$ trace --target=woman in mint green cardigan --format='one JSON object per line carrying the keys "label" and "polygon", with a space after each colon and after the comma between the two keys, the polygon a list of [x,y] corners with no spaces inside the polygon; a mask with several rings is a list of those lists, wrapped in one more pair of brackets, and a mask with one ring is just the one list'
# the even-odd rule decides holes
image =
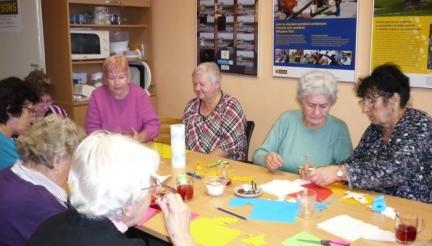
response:
{"label": "woman in mint green cardigan", "polygon": [[349,133],[346,124],[341,120],[329,114],[329,111],[336,101],[337,88],[337,83],[335,78],[332,74],[321,71],[313,71],[304,75],[298,82],[297,97],[301,110],[294,110],[283,112],[273,125],[264,142],[255,152],[253,158],[254,163],[266,166],[269,170],[274,171],[278,169],[294,173],[298,172],[299,168],[303,168],[304,164],[309,164],[313,166],[320,167],[344,162],[352,153],[352,145]]}

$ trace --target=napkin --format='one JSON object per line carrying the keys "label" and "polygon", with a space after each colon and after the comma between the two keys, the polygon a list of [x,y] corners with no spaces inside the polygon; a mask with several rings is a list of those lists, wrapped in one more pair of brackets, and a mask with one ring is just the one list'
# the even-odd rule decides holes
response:
{"label": "napkin", "polygon": [[395,241],[394,237],[394,233],[389,231],[385,231],[376,226],[369,224],[357,219],[351,217],[347,215],[339,215],[322,222],[318,224],[317,223],[317,227],[330,233],[336,236],[344,239],[350,241],[354,241],[362,238],[370,240],[393,242]]}

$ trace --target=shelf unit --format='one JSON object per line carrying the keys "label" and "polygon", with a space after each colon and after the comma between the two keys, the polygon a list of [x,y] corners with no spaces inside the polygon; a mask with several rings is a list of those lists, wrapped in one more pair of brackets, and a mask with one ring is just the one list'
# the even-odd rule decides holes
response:
{"label": "shelf unit", "polygon": [[[147,62],[151,68],[151,7],[150,0],[42,0],[42,9],[44,29],[45,55],[47,73],[55,87],[54,99],[57,104],[66,109],[71,119],[80,125],[84,126],[88,102],[86,101],[74,101],[73,90],[72,73],[87,73],[89,81],[90,74],[97,72],[101,72],[102,68],[103,60],[71,60],[70,30],[74,28],[81,28],[101,30],[107,30],[111,32],[124,31],[128,31],[129,35],[129,50],[140,49],[143,43],[145,50],[145,54],[143,60]],[[119,25],[85,24],[69,24],[70,16],[87,11],[93,12],[96,6],[103,6],[108,7],[109,13],[118,15],[122,17],[123,23]],[[149,90],[153,104],[157,109],[154,80]]]}

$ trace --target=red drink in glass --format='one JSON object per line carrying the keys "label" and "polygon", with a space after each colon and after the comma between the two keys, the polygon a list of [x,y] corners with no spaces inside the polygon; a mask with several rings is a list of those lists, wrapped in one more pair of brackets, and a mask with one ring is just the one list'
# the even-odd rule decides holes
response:
{"label": "red drink in glass", "polygon": [[403,243],[405,244],[414,242],[416,239],[417,232],[417,228],[415,226],[411,225],[400,224],[396,229],[396,240],[397,238],[398,242]]}
{"label": "red drink in glass", "polygon": [[177,186],[177,193],[179,193],[183,200],[186,201],[191,200],[193,197],[193,186],[190,184],[182,184]]}

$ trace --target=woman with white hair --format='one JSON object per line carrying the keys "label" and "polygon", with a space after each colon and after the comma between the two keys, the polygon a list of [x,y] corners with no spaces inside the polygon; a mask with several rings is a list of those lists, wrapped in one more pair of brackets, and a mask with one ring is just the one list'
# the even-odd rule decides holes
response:
{"label": "woman with white hair", "polygon": [[205,62],[198,65],[192,75],[193,89],[197,97],[189,101],[184,111],[183,122],[186,128],[186,145],[188,149],[199,152],[211,154],[236,160],[246,160],[246,153],[247,143],[245,131],[246,127],[246,119],[240,104],[237,99],[223,92],[221,88],[221,75],[218,66],[213,62]]}
{"label": "woman with white hair", "polygon": [[0,202],[0,245],[25,245],[32,234],[42,222],[53,215],[67,210],[67,195],[64,189],[67,179],[73,152],[85,135],[83,130],[69,119],[53,114],[35,121],[26,133],[19,137],[16,143],[20,159],[12,166],[0,171]]}
{"label": "woman with white hair", "polygon": [[279,169],[290,172],[296,173],[306,164],[310,164],[317,167],[324,166],[335,163],[341,163],[351,155],[352,151],[352,146],[349,133],[346,124],[341,120],[333,116],[329,115],[329,111],[336,101],[337,88],[337,83],[335,78],[332,74],[321,71],[313,71],[306,74],[299,80],[297,92],[297,100],[300,105],[301,110],[295,110],[284,112],[274,124],[267,136],[262,146],[255,151],[253,158],[254,163],[266,166],[269,170],[273,171]]}
{"label": "woman with white hair", "polygon": [[[72,165],[68,180],[70,188],[70,201],[73,209],[56,215],[50,218],[39,227],[30,240],[29,245],[77,245],[81,246],[88,245],[145,245],[145,242],[139,239],[128,239],[123,234],[128,227],[135,226],[144,215],[150,204],[151,193],[156,187],[153,176],[158,168],[159,158],[157,153],[131,138],[117,134],[112,134],[104,132],[96,132],[84,140],[77,148],[72,158]],[[194,245],[189,233],[190,211],[179,195],[170,193],[156,201],[163,212],[168,232],[174,245]]]}

